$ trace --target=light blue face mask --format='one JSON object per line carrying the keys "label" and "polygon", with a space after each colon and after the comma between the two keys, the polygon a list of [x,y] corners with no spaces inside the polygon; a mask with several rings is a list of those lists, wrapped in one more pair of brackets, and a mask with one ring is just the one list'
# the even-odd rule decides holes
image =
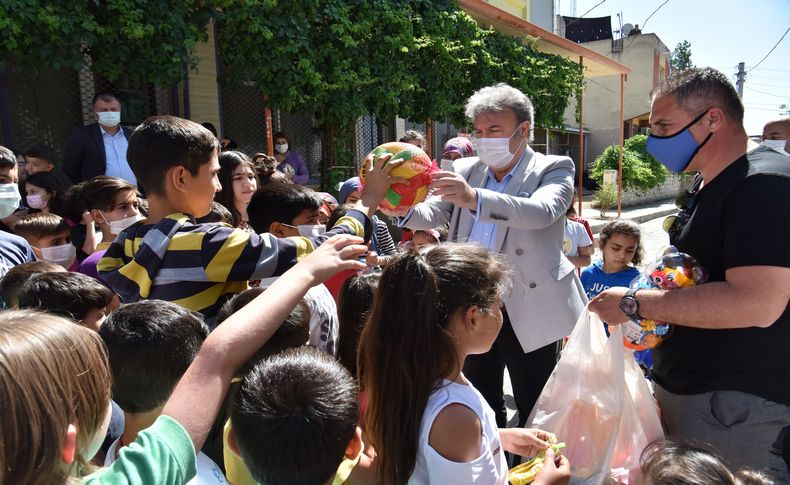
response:
{"label": "light blue face mask", "polygon": [[9,183],[5,184],[0,184],[0,220],[7,217],[14,213],[19,206],[21,200],[21,196],[18,187],[17,183]]}
{"label": "light blue face mask", "polygon": [[712,131],[702,142],[698,144],[688,129],[698,122],[711,108],[707,109],[677,133],[667,136],[663,136],[649,135],[646,146],[648,152],[671,171],[677,173],[683,172],[688,166],[693,158],[697,153],[710,139],[713,133]]}

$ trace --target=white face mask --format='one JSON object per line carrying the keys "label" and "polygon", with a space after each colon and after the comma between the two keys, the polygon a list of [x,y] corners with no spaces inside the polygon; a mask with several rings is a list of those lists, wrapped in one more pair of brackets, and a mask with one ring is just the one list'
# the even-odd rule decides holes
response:
{"label": "white face mask", "polygon": [[31,195],[26,195],[26,201],[28,206],[33,209],[43,209],[47,204],[48,200],[49,199],[45,200],[42,195],[36,194]]}
{"label": "white face mask", "polygon": [[[129,227],[138,221],[144,219],[143,215],[137,214],[115,221],[108,221],[108,223],[111,234],[116,235],[120,234],[123,230]],[[100,212],[105,219],[105,221],[107,220],[106,216]]]}
{"label": "white face mask", "polygon": [[121,113],[118,111],[103,111],[97,113],[100,124],[109,127],[115,127],[120,123],[121,119]]}
{"label": "white face mask", "polygon": [[0,220],[9,216],[20,206],[21,196],[19,192],[18,185],[15,183],[10,183],[6,184],[0,184]]}
{"label": "white face mask", "polygon": [[[509,138],[477,138],[477,150],[480,160],[491,169],[496,170],[504,168],[512,161],[516,154],[510,151],[509,144],[512,137],[518,132],[518,127]],[[521,143],[525,142],[526,138],[519,144],[516,152],[520,151]]]}
{"label": "white face mask", "polygon": [[312,224],[301,225],[295,226],[287,224],[282,224],[288,227],[296,228],[301,236],[306,237],[318,237],[326,232],[326,227],[324,224],[310,225]]}
{"label": "white face mask", "polygon": [[275,145],[275,149],[278,153],[283,154],[287,152],[289,148],[289,146],[286,142],[286,144],[279,144]]}
{"label": "white face mask", "polygon": [[43,259],[60,265],[67,269],[73,262],[76,257],[76,247],[69,243],[61,245],[48,247],[46,248],[41,248],[41,252]]}
{"label": "white face mask", "polygon": [[787,156],[790,156],[790,153],[784,150],[787,140],[763,140],[762,144],[779,152]]}

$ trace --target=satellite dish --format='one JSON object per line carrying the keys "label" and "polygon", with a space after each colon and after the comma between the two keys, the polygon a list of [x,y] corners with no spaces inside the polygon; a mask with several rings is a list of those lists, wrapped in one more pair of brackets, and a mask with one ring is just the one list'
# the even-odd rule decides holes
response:
{"label": "satellite dish", "polygon": [[625,23],[627,24],[624,24],[621,30],[622,36],[624,37],[628,36],[633,29],[635,27],[631,24],[629,23]]}

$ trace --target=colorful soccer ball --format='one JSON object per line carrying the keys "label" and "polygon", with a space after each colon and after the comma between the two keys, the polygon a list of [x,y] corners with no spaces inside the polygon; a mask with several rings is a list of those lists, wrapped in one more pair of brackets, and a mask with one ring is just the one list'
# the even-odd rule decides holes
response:
{"label": "colorful soccer ball", "polygon": [[[412,207],[426,198],[430,181],[430,174],[438,170],[426,153],[418,147],[407,143],[399,142],[392,142],[383,144],[373,149],[370,153],[375,159],[383,155],[392,154],[389,162],[405,160],[401,165],[395,168],[390,172],[391,176],[407,179],[407,183],[396,183],[391,186],[379,208],[385,212],[402,210]],[[363,160],[359,176],[363,187],[366,179],[366,168]]]}

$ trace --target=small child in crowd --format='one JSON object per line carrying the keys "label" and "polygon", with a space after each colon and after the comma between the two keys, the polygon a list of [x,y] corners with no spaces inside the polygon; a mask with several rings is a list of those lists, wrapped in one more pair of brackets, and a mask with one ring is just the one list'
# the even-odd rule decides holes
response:
{"label": "small child in crowd", "polygon": [[0,294],[3,300],[4,308],[18,308],[18,295],[25,283],[34,275],[47,272],[66,272],[65,268],[57,264],[46,261],[32,261],[14,266],[4,275],[0,281]]}
{"label": "small child in crowd", "polygon": [[[323,202],[312,189],[300,185],[271,183],[261,188],[252,198],[247,208],[249,224],[256,233],[268,232],[280,238],[289,237],[315,237],[325,233],[326,226],[318,223],[319,209]],[[339,324],[338,322],[336,301],[325,285],[318,285],[308,291],[305,299],[310,307],[310,345],[327,352],[331,355],[335,355]],[[261,285],[265,287],[272,282],[272,278],[261,280]]]}
{"label": "small child in crowd", "polygon": [[[126,446],[133,443],[142,430],[154,424],[176,385],[192,362],[208,334],[208,329],[200,315],[175,304],[158,300],[147,300],[123,306],[114,312],[99,329],[99,334],[106,345],[113,379],[112,388],[113,399],[125,413],[125,427],[122,436],[111,444],[105,456],[104,466],[110,466]],[[203,453],[196,453],[196,476],[189,484],[227,483],[224,476],[217,465]]]}
{"label": "small child in crowd", "polygon": [[41,212],[63,215],[63,200],[68,187],[65,183],[49,172],[39,172],[28,176],[25,182],[26,204],[30,209],[30,213]]}
{"label": "small child in crowd", "polygon": [[[549,433],[521,428],[498,429],[493,411],[482,396],[462,374],[466,355],[484,353],[490,349],[502,325],[502,296],[509,282],[509,272],[505,262],[491,255],[486,248],[470,244],[447,244],[430,247],[420,253],[408,252],[395,259],[383,272],[369,320],[363,331],[360,345],[361,383],[368,395],[366,430],[377,453],[378,469],[382,483],[466,483],[472,475],[481,483],[505,483],[507,471],[505,452],[531,456],[548,447]],[[542,469],[534,483],[565,483],[570,472],[568,461],[562,456],[557,467],[554,453],[549,449]]]}
{"label": "small child in crowd", "polygon": [[42,272],[31,276],[18,293],[18,305],[20,309],[37,309],[72,319],[81,325],[98,332],[107,314],[111,313],[114,296],[111,290],[93,278],[79,273],[71,272]]}
{"label": "small child in crowd", "polygon": [[[397,252],[397,248],[393,240],[392,236],[386,223],[377,216],[373,215],[372,219],[375,229],[371,237],[371,252],[374,252],[377,258],[374,266],[385,266]],[[340,187],[338,200],[339,204],[352,204],[359,200],[361,196],[361,181],[359,177],[352,177],[344,182]]]}
{"label": "small child in crowd", "polygon": [[633,222],[623,220],[609,222],[602,229],[598,238],[599,247],[602,252],[602,259],[583,269],[581,273],[581,280],[587,296],[591,300],[601,292],[612,287],[628,287],[631,281],[640,274],[637,266],[641,264],[643,256],[640,227]]}
{"label": "small child in crowd", "polygon": [[340,326],[339,341],[337,356],[338,361],[347,368],[353,377],[357,378],[357,359],[359,343],[362,331],[370,313],[373,304],[374,296],[378,287],[381,273],[375,272],[367,272],[357,274],[347,279],[341,287],[338,308],[338,314]]}
{"label": "small child in crowd", "polygon": [[200,218],[196,218],[196,223],[200,224],[209,223],[220,223],[232,225],[233,218],[229,210],[219,202],[213,201],[211,205],[211,208],[208,214]]}
{"label": "small child in crowd", "polygon": [[76,270],[78,265],[76,258],[76,247],[71,244],[71,229],[65,220],[56,214],[48,213],[34,213],[20,216],[15,226],[15,232],[29,243],[36,257],[62,266],[71,271]]}
{"label": "small child in crowd", "polygon": [[[289,483],[324,484],[345,483],[364,456],[361,429],[357,426],[359,415],[357,386],[348,371],[335,360],[317,350],[303,347],[276,354],[254,367],[245,377],[231,407],[231,420],[233,427],[231,443],[235,444],[257,483],[266,484],[285,484]],[[357,477],[354,483],[365,483]]]}

